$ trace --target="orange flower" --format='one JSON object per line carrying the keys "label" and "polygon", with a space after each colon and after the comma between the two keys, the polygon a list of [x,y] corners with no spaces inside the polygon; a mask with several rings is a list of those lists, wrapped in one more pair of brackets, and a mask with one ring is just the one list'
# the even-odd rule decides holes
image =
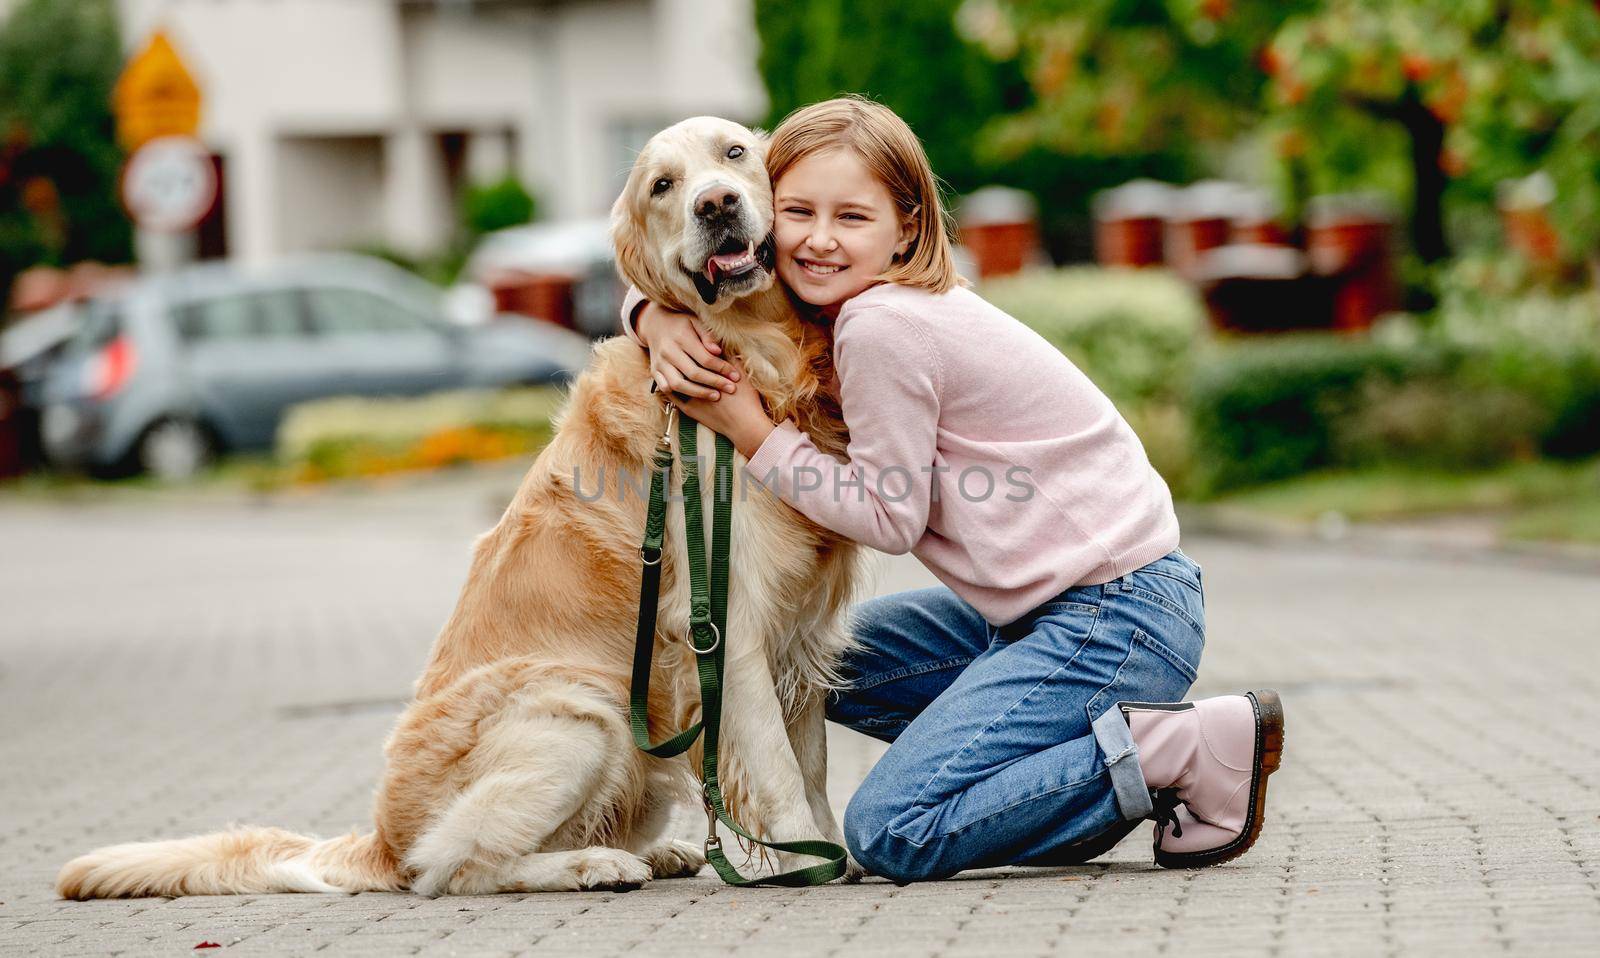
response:
{"label": "orange flower", "polygon": [[1035,72],[1034,86],[1041,95],[1047,97],[1055,94],[1066,82],[1072,71],[1072,60],[1070,51],[1062,45],[1051,44],[1045,51]]}
{"label": "orange flower", "polygon": [[1453,124],[1459,119],[1468,99],[1469,91],[1465,80],[1459,71],[1455,71],[1432,90],[1426,100],[1428,108],[1443,124]]}
{"label": "orange flower", "polygon": [[[1283,65],[1281,57],[1270,44],[1262,48],[1258,55],[1258,63],[1261,69],[1270,76],[1276,75]],[[1600,4],[1600,0],[1595,1]]]}
{"label": "orange flower", "polygon": [[1422,82],[1433,74],[1435,66],[1434,62],[1425,55],[1417,53],[1407,53],[1402,56],[1402,69],[1407,79],[1414,83]]}

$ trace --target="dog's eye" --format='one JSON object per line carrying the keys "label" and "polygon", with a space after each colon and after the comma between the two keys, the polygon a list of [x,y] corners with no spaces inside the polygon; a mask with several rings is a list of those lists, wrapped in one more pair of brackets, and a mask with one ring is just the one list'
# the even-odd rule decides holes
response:
{"label": "dog's eye", "polygon": [[737,159],[743,156],[745,152],[745,148],[740,145],[735,145],[730,147],[726,154],[728,159]]}
{"label": "dog's eye", "polygon": [[669,190],[674,182],[669,178],[663,177],[655,181],[652,190],[652,195],[657,196],[662,194]]}

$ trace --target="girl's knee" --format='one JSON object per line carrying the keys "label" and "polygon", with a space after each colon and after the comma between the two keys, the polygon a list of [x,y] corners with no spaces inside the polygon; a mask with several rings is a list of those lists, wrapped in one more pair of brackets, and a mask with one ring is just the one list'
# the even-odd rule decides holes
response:
{"label": "girl's knee", "polygon": [[936,873],[937,860],[931,851],[896,834],[890,827],[907,812],[904,806],[873,800],[873,796],[858,792],[847,807],[842,825],[847,847],[854,859],[870,873],[902,885],[941,876]]}

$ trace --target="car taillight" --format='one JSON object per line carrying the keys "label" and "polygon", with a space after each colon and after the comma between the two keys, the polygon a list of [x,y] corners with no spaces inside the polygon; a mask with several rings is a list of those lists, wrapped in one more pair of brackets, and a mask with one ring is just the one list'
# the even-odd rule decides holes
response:
{"label": "car taillight", "polygon": [[127,382],[136,368],[136,355],[131,342],[126,336],[117,336],[92,357],[86,368],[85,383],[87,391],[94,399],[106,399],[118,392]]}

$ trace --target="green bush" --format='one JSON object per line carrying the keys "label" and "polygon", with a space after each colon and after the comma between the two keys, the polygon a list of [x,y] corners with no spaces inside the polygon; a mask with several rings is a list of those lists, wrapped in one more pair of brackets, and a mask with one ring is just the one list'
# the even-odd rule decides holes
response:
{"label": "green bush", "polygon": [[1334,466],[1363,468],[1395,463],[1449,468],[1484,469],[1512,460],[1533,458],[1538,436],[1548,426],[1548,410],[1527,394],[1500,386],[1471,387],[1450,376],[1431,376],[1392,382],[1377,376],[1365,382],[1352,410],[1331,422],[1329,459]]}
{"label": "green bush", "polygon": [[1421,366],[1438,359],[1376,342],[1319,333],[1233,341],[1207,353],[1195,370],[1189,400],[1195,448],[1197,487],[1202,493],[1285,478],[1336,463],[1336,424],[1359,410],[1368,391],[1400,382]]}
{"label": "green bush", "polygon": [[1109,394],[1143,441],[1152,461],[1178,494],[1204,494],[1283,479],[1322,468],[1363,469],[1400,465],[1479,469],[1538,456],[1577,458],[1600,453],[1600,293],[1569,294],[1511,285],[1502,275],[1468,276],[1470,263],[1448,273],[1438,311],[1426,320],[1400,314],[1383,321],[1369,338],[1332,334],[1214,338],[1207,336],[1203,308],[1189,287],[1169,274],[1078,268],[1035,272],[988,283],[979,292],[1055,344]]}
{"label": "green bush", "polygon": [[1446,284],[1440,308],[1427,336],[1469,355],[1461,373],[1465,386],[1503,388],[1528,395],[1548,413],[1536,441],[1541,453],[1562,458],[1577,458],[1600,452],[1600,291],[1592,290],[1571,296],[1532,288],[1509,296],[1466,283]]}
{"label": "green bush", "polygon": [[1474,303],[1448,297],[1429,325],[1411,317],[1393,317],[1362,341],[1329,334],[1227,342],[1208,352],[1197,367],[1189,400],[1196,452],[1197,489],[1207,492],[1276,480],[1324,467],[1356,469],[1392,464],[1478,469],[1541,455],[1575,459],[1600,452],[1600,311],[1590,297],[1520,297]]}
{"label": "green bush", "polygon": [[1204,308],[1191,287],[1171,273],[1151,270],[1112,270],[1089,267],[1033,271],[985,283],[980,291],[984,298],[1023,322],[1059,348],[1119,405],[1154,401],[1175,402],[1182,398],[1193,355],[1207,328]]}
{"label": "green bush", "polygon": [[477,236],[498,230],[528,223],[535,217],[536,205],[534,198],[516,177],[509,176],[497,182],[470,186],[465,190],[462,198],[461,221],[469,235]]}

